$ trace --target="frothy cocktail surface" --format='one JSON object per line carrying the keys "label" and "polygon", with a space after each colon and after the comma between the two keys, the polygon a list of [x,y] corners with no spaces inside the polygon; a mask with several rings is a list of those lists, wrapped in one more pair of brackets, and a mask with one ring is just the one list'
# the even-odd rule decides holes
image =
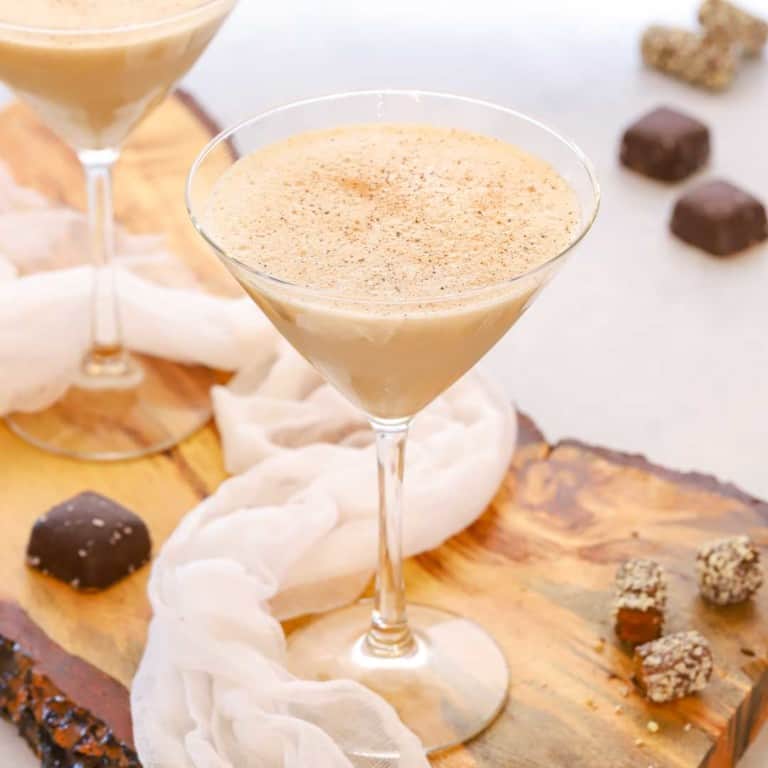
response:
{"label": "frothy cocktail surface", "polygon": [[160,102],[171,87],[199,57],[236,0],[38,0],[0,0],[0,78],[39,112],[51,128],[77,149],[117,148],[137,123]]}
{"label": "frothy cocktail surface", "polygon": [[370,124],[302,134],[267,147],[240,160],[222,177],[211,197],[206,216],[209,231],[227,253],[259,270],[300,286],[331,290],[350,297],[422,298],[437,297],[503,282],[546,262],[567,247],[579,222],[578,204],[572,189],[550,165],[510,144],[473,133],[428,126]]}
{"label": "frothy cocktail surface", "polygon": [[202,6],[208,0],[0,0],[0,22],[53,29],[102,29],[132,24],[141,24],[155,20],[168,18]]}
{"label": "frothy cocktail surface", "polygon": [[267,147],[235,163],[215,185],[204,216],[206,230],[225,252],[247,266],[296,285],[331,293],[302,292],[262,278],[234,262],[232,269],[280,332],[352,401],[372,415],[388,419],[412,416],[474,365],[520,317],[549,270],[531,270],[558,255],[571,241],[580,222],[577,198],[569,186],[547,163],[510,145],[479,135],[427,126],[375,124],[303,134]]}

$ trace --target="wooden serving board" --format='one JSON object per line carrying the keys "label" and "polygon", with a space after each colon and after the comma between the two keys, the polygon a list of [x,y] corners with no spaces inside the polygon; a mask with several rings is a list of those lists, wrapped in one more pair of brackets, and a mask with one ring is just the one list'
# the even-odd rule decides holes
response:
{"label": "wooden serving board", "polygon": [[[569,442],[550,447],[528,419],[521,419],[521,442],[509,474],[491,507],[476,524],[437,550],[407,562],[409,599],[448,608],[477,620],[495,635],[509,659],[512,679],[510,701],[498,721],[471,744],[435,758],[439,768],[494,768],[724,768],[734,765],[768,717],[768,590],[751,605],[715,610],[697,599],[692,560],[699,543],[730,533],[750,533],[761,546],[768,546],[768,506],[706,476],[674,473],[635,457]],[[210,426],[172,450],[150,458],[114,464],[81,463],[41,453],[0,427],[0,597],[0,707],[14,711],[20,700],[29,702],[30,719],[20,724],[28,740],[49,750],[69,749],[61,701],[83,707],[77,716],[97,735],[101,721],[113,730],[110,745],[121,755],[108,765],[130,765],[131,730],[127,689],[142,652],[149,613],[145,592],[147,568],[102,594],[84,595],[25,568],[22,557],[33,520],[53,504],[86,488],[102,492],[136,510],[148,521],[157,548],[188,509],[214,490],[225,477],[215,430]],[[698,628],[711,640],[717,663],[716,679],[704,694],[667,706],[650,706],[632,689],[630,657],[613,642],[609,620],[612,576],[622,559],[641,555],[657,558],[671,574],[669,631]],[[236,290],[188,224],[182,201],[183,176],[214,127],[189,100],[175,97],[162,106],[133,136],[117,175],[117,216],[131,231],[164,232],[202,281],[220,293]],[[74,157],[20,105],[0,113],[0,155],[20,180],[70,204],[83,206],[81,178]],[[650,719],[660,725],[657,734],[647,730]]]}

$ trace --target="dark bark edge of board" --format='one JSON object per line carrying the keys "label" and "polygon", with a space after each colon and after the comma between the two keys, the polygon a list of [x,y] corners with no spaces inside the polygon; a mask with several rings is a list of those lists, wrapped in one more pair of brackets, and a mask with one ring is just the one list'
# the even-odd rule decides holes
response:
{"label": "dark bark edge of board", "polygon": [[51,640],[35,622],[15,603],[0,600],[0,716],[14,724],[21,735],[41,761],[42,768],[141,768],[133,747],[128,690],[122,685],[81,658],[71,655]]}

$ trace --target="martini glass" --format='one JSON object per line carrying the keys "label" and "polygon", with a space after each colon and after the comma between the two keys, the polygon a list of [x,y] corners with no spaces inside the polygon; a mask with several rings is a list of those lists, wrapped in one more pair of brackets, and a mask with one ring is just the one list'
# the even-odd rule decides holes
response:
{"label": "martini glass", "polygon": [[[597,212],[600,192],[589,160],[576,146],[543,125],[523,115],[492,104],[454,96],[421,92],[382,91],[344,94],[301,102],[267,112],[223,133],[207,146],[191,170],[187,190],[188,207],[195,226],[280,332],[336,388],[366,413],[375,433],[379,484],[380,530],[375,598],[310,619],[288,636],[288,665],[292,672],[306,679],[344,678],[358,680],[388,700],[430,753],[465,741],[483,730],[504,707],[508,689],[508,668],[502,651],[491,637],[473,621],[435,607],[405,604],[401,540],[403,506],[402,487],[407,432],[413,416],[466,372],[506,333],[590,228]],[[448,296],[387,297],[350,295],[293,284],[257,270],[225,250],[212,233],[206,209],[217,180],[209,170],[232,164],[231,146],[244,154],[299,133],[352,124],[381,122],[435,125],[481,133],[509,142],[549,162],[573,188],[579,203],[580,221],[567,247],[539,267],[495,285]],[[383,759],[398,757],[372,743],[356,743],[353,734],[344,748],[351,754]]]}
{"label": "martini glass", "polygon": [[[214,374],[201,367],[187,367],[154,358],[129,354],[125,347],[113,264],[114,246],[112,171],[125,138],[199,58],[237,0],[183,0],[161,3],[104,2],[57,12],[55,4],[42,10],[39,0],[26,6],[22,0],[18,3],[0,3],[0,78],[35,109],[49,127],[74,148],[85,172],[91,257],[94,267],[91,316],[91,345],[81,364],[74,384],[51,408],[33,413],[16,412],[7,418],[9,426],[21,437],[43,449],[77,458],[108,460],[134,457],[166,449],[201,427],[210,417],[209,389]],[[41,20],[57,23],[52,27],[33,26]]]}

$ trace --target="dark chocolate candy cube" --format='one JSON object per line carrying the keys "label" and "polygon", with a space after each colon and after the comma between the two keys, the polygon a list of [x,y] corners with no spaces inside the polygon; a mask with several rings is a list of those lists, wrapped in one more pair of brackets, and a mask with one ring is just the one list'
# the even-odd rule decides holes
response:
{"label": "dark chocolate candy cube", "polygon": [[725,181],[715,180],[698,185],[683,195],[674,208],[670,229],[681,239],[710,253],[721,256],[731,255],[765,239],[768,235],[765,207],[759,200],[743,190]]}
{"label": "dark chocolate candy cube", "polygon": [[147,527],[143,520],[117,502],[88,490],[54,507],[36,521],[30,536],[27,552],[28,565],[82,590],[95,590],[107,588],[148,562],[151,552],[151,541]]}
{"label": "dark chocolate candy cube", "polygon": [[707,163],[710,153],[710,135],[707,126],[691,117],[672,109],[661,107],[649,113],[630,126],[624,134],[621,145],[620,160],[626,167],[653,178],[665,181],[678,181],[685,178]]}

